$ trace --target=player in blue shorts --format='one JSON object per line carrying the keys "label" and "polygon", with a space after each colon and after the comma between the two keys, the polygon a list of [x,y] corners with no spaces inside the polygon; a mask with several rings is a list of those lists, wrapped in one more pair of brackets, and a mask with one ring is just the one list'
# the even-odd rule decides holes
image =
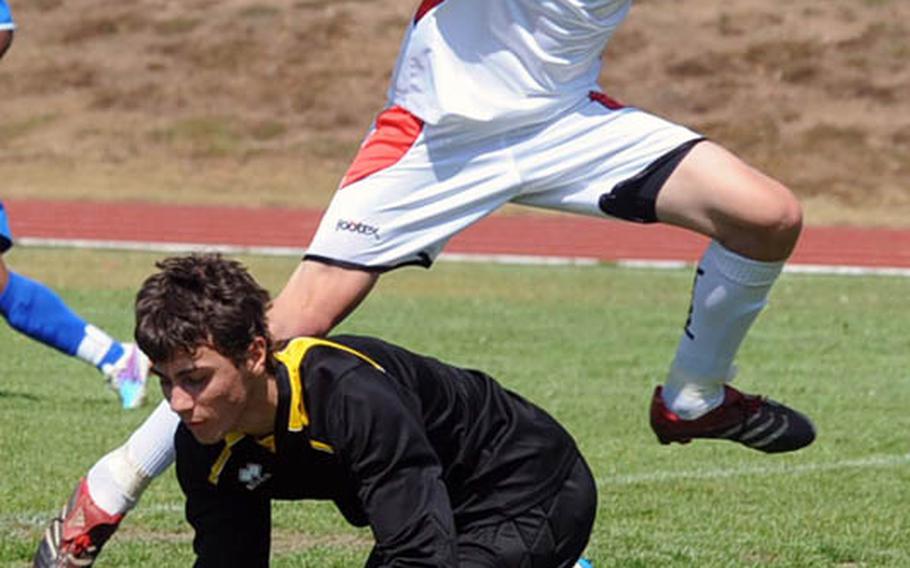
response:
{"label": "player in blue shorts", "polygon": [[[106,378],[109,384],[118,394],[124,408],[131,409],[141,406],[145,398],[148,360],[134,344],[117,342],[103,331],[87,322],[66,305],[60,297],[46,285],[8,269],[0,255],[0,313],[13,329],[69,355],[77,357],[97,367]],[[0,254],[4,253],[13,245],[5,209],[0,201]]]}
{"label": "player in blue shorts", "polygon": [[[118,342],[101,330],[85,321],[68,307],[59,296],[45,285],[8,269],[2,255],[11,248],[13,241],[5,208],[0,200],[0,313],[13,329],[69,355],[78,357],[97,367],[107,379],[111,387],[118,392],[124,408],[136,408],[144,402],[148,369],[148,360],[135,345]],[[6,1],[0,0],[0,58],[6,52],[12,41],[15,25]]]}
{"label": "player in blue shorts", "polygon": [[2,57],[9,47],[12,41],[15,25],[8,6],[5,0],[0,0],[0,57]]}

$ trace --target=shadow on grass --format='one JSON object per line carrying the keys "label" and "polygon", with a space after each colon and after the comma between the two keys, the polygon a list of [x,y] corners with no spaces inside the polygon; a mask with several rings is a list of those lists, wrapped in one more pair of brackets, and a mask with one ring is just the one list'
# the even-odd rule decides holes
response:
{"label": "shadow on grass", "polygon": [[0,390],[0,399],[14,399],[25,400],[33,402],[41,402],[45,398],[37,396],[33,394],[11,391]]}

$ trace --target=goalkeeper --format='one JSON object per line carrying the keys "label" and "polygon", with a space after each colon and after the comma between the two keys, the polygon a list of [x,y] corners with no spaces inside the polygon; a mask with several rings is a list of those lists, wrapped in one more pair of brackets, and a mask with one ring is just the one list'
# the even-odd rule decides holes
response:
{"label": "goalkeeper", "polygon": [[596,490],[592,475],[570,435],[546,412],[503,388],[483,372],[455,367],[370,337],[339,336],[329,340],[302,337],[274,346],[264,317],[270,298],[239,263],[213,255],[167,258],[141,288],[136,302],[136,339],[160,377],[163,393],[181,420],[175,439],[178,478],[186,497],[186,517],[195,530],[194,547],[198,566],[266,566],[270,555],[270,500],[331,499],[351,525],[370,527],[377,542],[366,564],[370,567],[397,565],[419,566],[570,567],[576,563],[588,540],[595,516]]}

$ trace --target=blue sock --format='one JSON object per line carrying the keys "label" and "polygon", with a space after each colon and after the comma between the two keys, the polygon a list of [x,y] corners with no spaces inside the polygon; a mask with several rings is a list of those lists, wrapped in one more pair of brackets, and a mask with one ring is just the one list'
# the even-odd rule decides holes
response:
{"label": "blue sock", "polygon": [[90,326],[66,305],[58,295],[43,284],[13,272],[9,272],[9,283],[0,295],[0,311],[11,327],[28,336],[71,356],[79,356],[100,368],[105,364],[114,362],[122,355],[123,349],[119,342],[113,341],[97,328],[93,328],[93,344],[102,346],[97,354],[85,353],[87,346],[82,343],[87,337]]}
{"label": "blue sock", "polygon": [[100,362],[96,365],[99,369],[103,369],[107,365],[112,365],[119,360],[124,353],[124,349],[121,343],[117,341],[114,341]]}

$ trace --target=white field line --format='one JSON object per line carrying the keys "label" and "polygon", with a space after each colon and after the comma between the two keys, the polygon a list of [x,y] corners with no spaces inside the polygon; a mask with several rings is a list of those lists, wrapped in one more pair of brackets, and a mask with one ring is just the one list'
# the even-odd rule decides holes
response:
{"label": "white field line", "polygon": [[[218,244],[178,243],[82,239],[64,239],[29,237],[23,237],[16,240],[17,245],[28,247],[72,248],[150,252],[162,252],[170,254],[193,252],[219,252],[225,254],[243,254],[300,258],[306,252],[304,248],[275,246],[249,246]],[[613,264],[619,267],[671,270],[692,267],[692,262],[654,259],[621,259],[614,261],[602,261],[593,257],[574,257],[533,255],[444,253],[439,256],[439,261],[544,266],[590,266],[602,264]],[[873,267],[838,265],[788,264],[783,271],[788,273],[848,276],[890,276],[910,278],[910,268],[894,267]]]}
{"label": "white field line", "polygon": [[[894,267],[875,267],[840,265],[801,264],[789,263],[784,266],[784,272],[798,274],[832,275],[839,276],[887,276],[910,277],[910,268]],[[654,259],[622,259],[615,262],[617,266],[629,268],[664,269],[679,269],[691,267],[693,263],[682,261],[674,261]]]}
{"label": "white field line", "polygon": [[[797,464],[782,464],[774,466],[750,466],[725,469],[665,470],[639,474],[620,475],[608,477],[598,476],[598,487],[622,486],[646,484],[659,484],[678,481],[705,481],[741,477],[793,476],[853,469],[891,468],[910,464],[910,453],[896,455],[878,455],[855,459]],[[9,530],[14,527],[43,526],[57,511],[25,511],[16,513],[0,514],[0,531]],[[160,503],[146,506],[140,504],[131,515],[136,516],[165,513],[183,514],[183,503]]]}
{"label": "white field line", "polygon": [[598,485],[602,487],[621,485],[654,484],[677,481],[699,481],[740,477],[750,477],[792,476],[849,469],[863,469],[896,467],[910,464],[910,454],[900,454],[898,455],[880,455],[854,459],[812,463],[746,466],[726,469],[666,470],[639,474],[621,475],[609,477],[598,476]]}
{"label": "white field line", "polygon": [[842,266],[804,264],[789,264],[785,266],[784,271],[794,273],[836,275],[859,276],[871,275],[888,276],[910,277],[910,268],[890,267],[874,267]]}
{"label": "white field line", "polygon": [[290,247],[268,246],[247,246],[220,244],[183,243],[80,239],[62,239],[52,238],[22,237],[15,240],[16,246],[33,247],[68,248],[129,251],[140,252],[162,252],[171,254],[195,252],[219,252],[225,254],[248,254],[268,256],[279,256],[302,257],[305,249]]}
{"label": "white field line", "polygon": [[494,264],[563,266],[569,265],[582,266],[592,266],[602,264],[599,259],[591,257],[571,257],[531,255],[489,254],[457,253],[442,253],[439,257],[440,261],[471,263],[489,263]]}
{"label": "white field line", "polygon": [[[59,514],[59,509],[44,511],[25,511],[17,513],[4,514],[0,514],[0,531],[7,530],[15,526],[27,527],[32,526],[42,526],[49,522],[52,517]],[[184,510],[184,503],[161,503],[145,506],[140,503],[131,515],[136,516],[147,514],[173,513],[182,515]],[[62,499],[67,497],[61,495],[61,506],[63,502]]]}
{"label": "white field line", "polygon": [[[40,247],[135,251],[144,252],[184,253],[193,252],[219,252],[225,254],[244,254],[301,258],[305,252],[304,248],[272,246],[249,246],[218,244],[148,242],[130,241],[81,239],[66,239],[23,237],[16,240],[17,246],[31,246]],[[595,265],[601,263],[599,259],[588,257],[566,257],[534,255],[484,254],[444,253],[438,258],[443,261],[506,264],[535,265]]]}

